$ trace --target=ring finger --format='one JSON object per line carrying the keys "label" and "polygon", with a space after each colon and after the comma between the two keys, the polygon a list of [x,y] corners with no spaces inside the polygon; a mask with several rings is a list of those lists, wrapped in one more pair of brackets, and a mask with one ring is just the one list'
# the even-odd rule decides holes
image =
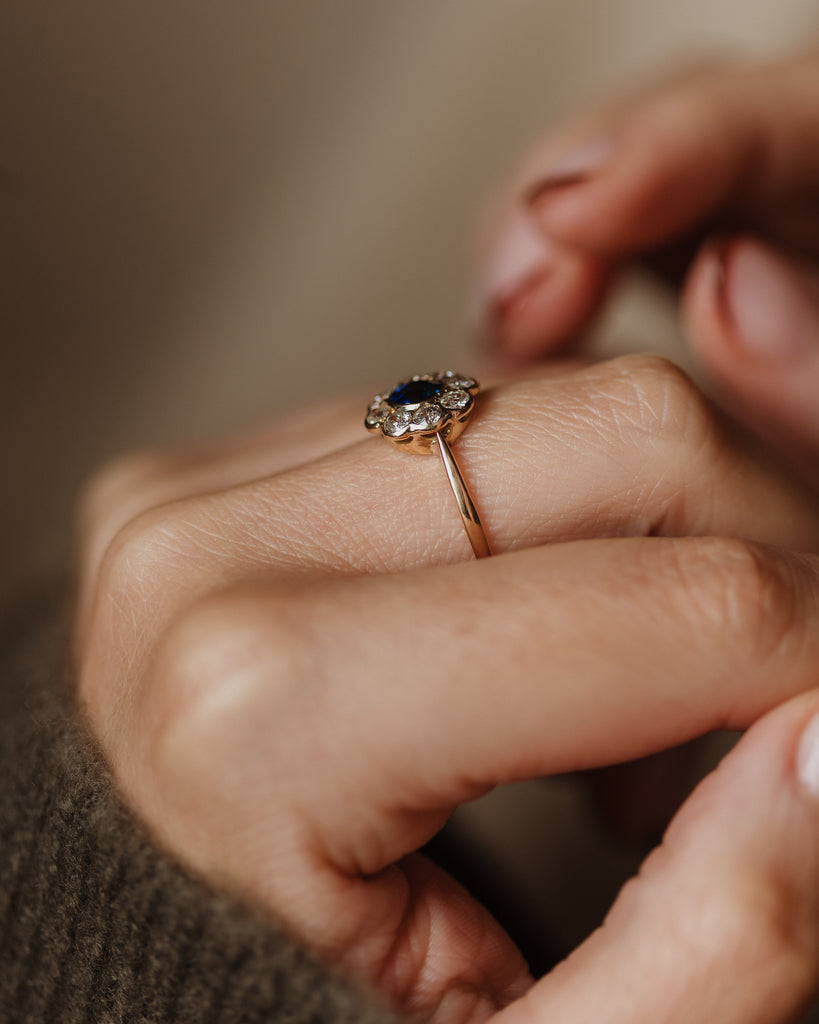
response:
{"label": "ring finger", "polygon": [[[428,996],[453,979],[470,985],[500,981],[517,962],[485,920],[478,928],[486,941],[477,957],[473,929],[455,927],[464,908],[437,876],[415,875],[411,898],[388,869],[422,844],[458,805],[501,783],[613,762],[663,748],[716,728],[744,728],[780,701],[815,684],[819,607],[818,560],[715,539],[633,539],[558,545],[497,559],[393,576],[346,578],[285,588],[258,586],[225,593],[196,605],[169,633],[152,662],[147,686],[137,696],[128,741],[117,749],[133,767],[122,774],[131,797],[169,845],[208,877],[228,877],[285,919],[304,937],[351,968],[390,978],[399,967]],[[395,919],[408,946],[396,942]]]}

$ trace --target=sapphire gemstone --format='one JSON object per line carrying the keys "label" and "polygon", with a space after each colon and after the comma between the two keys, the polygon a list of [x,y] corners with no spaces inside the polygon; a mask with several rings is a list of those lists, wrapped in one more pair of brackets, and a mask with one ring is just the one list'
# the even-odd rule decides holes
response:
{"label": "sapphire gemstone", "polygon": [[421,380],[410,382],[395,389],[389,396],[387,400],[390,405],[394,407],[416,405],[435,397],[443,391],[443,384],[435,381]]}

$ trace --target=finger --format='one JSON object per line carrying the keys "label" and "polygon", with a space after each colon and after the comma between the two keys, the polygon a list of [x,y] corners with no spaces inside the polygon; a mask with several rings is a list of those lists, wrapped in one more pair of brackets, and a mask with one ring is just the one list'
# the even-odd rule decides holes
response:
{"label": "finger", "polygon": [[745,69],[712,69],[677,79],[585,116],[550,139],[516,177],[506,225],[498,229],[486,258],[481,290],[485,327],[501,352],[527,357],[555,350],[572,341],[570,332],[589,322],[605,293],[605,286],[616,268],[627,258],[669,250],[692,253],[706,234],[738,222],[797,248],[817,252],[819,157],[819,124],[814,113],[819,92],[816,54],[784,64]]}
{"label": "finger", "polygon": [[[243,609],[258,624],[276,621],[276,634],[290,632],[287,690],[308,695],[294,747],[325,767],[311,776],[321,780],[321,792],[312,793],[307,765],[299,772],[296,750],[287,753],[298,783],[300,807],[321,805],[329,858],[349,874],[371,874],[423,843],[451,809],[499,783],[598,766],[647,755],[720,728],[741,729],[782,700],[814,685],[819,654],[819,567],[817,559],[716,539],[635,539],[558,545],[494,560],[405,576],[343,580],[286,593],[287,611],[273,592],[265,609],[253,613],[251,599]],[[358,798],[354,806],[339,793],[327,799],[335,778]],[[202,685],[191,672],[188,687]],[[368,623],[364,647],[361,623]]]}
{"label": "finger", "polygon": [[[587,368],[570,376],[526,380],[490,392],[455,449],[496,553],[548,542],[598,536],[718,534],[819,551],[819,531],[813,494],[772,462],[756,455],[726,431],[691,383],[675,366],[657,358],[629,357]],[[128,525],[114,540],[105,555],[78,631],[92,623],[102,641],[89,645],[85,676],[103,708],[109,708],[111,673],[132,673],[134,645],[151,643],[150,633],[134,638],[134,607],[151,606],[154,628],[219,582],[225,585],[252,575],[387,572],[460,561],[472,555],[445,475],[437,458],[411,456],[385,441],[372,439],[279,476],[153,510]]]}
{"label": "finger", "polygon": [[90,615],[99,566],[114,537],[130,523],[154,508],[242,485],[259,478],[272,476],[327,454],[355,441],[361,430],[361,404],[347,399],[329,399],[323,403],[216,444],[207,444],[164,451],[127,454],[102,467],[84,489],[77,514],[75,547],[77,552],[76,637],[81,643],[85,623]]}
{"label": "finger", "polygon": [[684,301],[691,345],[717,381],[728,403],[748,427],[774,440],[780,449],[793,457],[797,452],[804,467],[816,478],[816,456],[819,451],[819,411],[815,398],[819,377],[819,266],[790,257],[751,237],[729,238],[705,250],[692,272]]}
{"label": "finger", "polygon": [[[86,487],[80,502],[77,525],[78,579],[77,610],[78,633],[89,614],[99,566],[111,542],[128,524],[160,506],[187,501],[208,493],[226,491],[262,478],[270,478],[355,443],[362,436],[362,401],[333,398],[221,443],[126,455],[101,468]],[[571,374],[580,364],[579,360],[554,361],[538,372],[556,379]]]}
{"label": "finger", "polygon": [[621,893],[602,927],[556,970],[495,1019],[498,1024],[529,1024],[534,1020],[566,1021],[603,1019],[614,1024],[650,1019],[675,1024],[709,1020],[729,1024],[784,1024],[801,1016],[819,987],[819,802],[817,798],[817,715],[819,696],[814,692],[774,711],[749,732],[716,772],[698,788],[672,824],[663,843]]}
{"label": "finger", "polygon": [[226,441],[158,451],[129,454],[102,467],[85,487],[78,514],[78,545],[94,565],[117,532],[129,521],[151,508],[197,495],[233,487],[263,476],[270,476],[324,455],[357,439],[361,425],[361,402],[346,399],[330,399],[321,404],[242,433]]}
{"label": "finger", "polygon": [[[98,563],[91,552],[105,549],[114,535],[129,522],[150,509],[210,492],[226,490],[263,477],[270,477],[317,459],[356,442],[361,436],[363,402],[359,398],[326,398],[321,402],[218,443],[197,444],[164,450],[130,453],[117,458],[97,471],[84,489],[78,515],[78,547],[92,564]],[[556,377],[568,375],[581,365],[580,360],[554,361],[538,371]]]}
{"label": "finger", "polygon": [[425,994],[446,992],[454,980],[502,1005],[524,982],[508,939],[458,895],[455,919],[445,909],[453,892],[444,880],[402,860],[438,830],[455,807],[502,783],[633,759],[718,728],[742,729],[782,700],[815,684],[819,647],[819,561],[725,541],[654,539],[575,543],[414,574],[343,579],[293,588],[251,587],[202,601],[178,620],[162,642],[124,726],[120,715],[114,751],[110,730],[101,734],[114,762],[132,766],[119,781],[145,819],[161,824],[163,841],[209,878],[234,880],[313,943],[357,971],[367,963],[398,992],[409,977]]}
{"label": "finger", "polygon": [[493,357],[504,365],[529,362],[547,350],[554,352],[569,345],[590,324],[606,296],[611,278],[610,262],[555,244],[539,229],[532,217],[514,205],[499,215],[498,226],[489,235],[480,258],[468,314],[471,327]]}
{"label": "finger", "polygon": [[819,123],[815,115],[819,86],[816,70],[819,59],[814,53],[805,58],[759,68],[732,69],[679,84],[642,98],[631,111],[620,110],[610,134],[582,144],[587,157],[584,165],[568,152],[551,167],[530,171],[528,197],[538,224],[547,234],[569,245],[611,255],[630,254],[661,244],[724,211],[744,211],[757,205],[770,228],[785,228],[800,198],[804,209],[797,242],[816,245],[806,219],[816,225],[816,183],[819,176]]}
{"label": "finger", "polygon": [[[721,534],[814,550],[819,544],[813,495],[777,465],[745,448],[743,442],[729,433],[688,379],[670,363],[651,357],[627,357],[584,369],[571,376],[524,380],[484,395],[473,423],[456,445],[458,458],[497,553],[557,540],[636,534]],[[369,440],[279,476],[156,510],[129,525],[112,543],[102,570],[115,591],[127,579],[136,592],[121,595],[125,617],[132,600],[169,600],[165,585],[170,571],[176,575],[175,599],[183,601],[215,574],[228,581],[245,572],[383,572],[458,561],[471,555],[443,468],[435,457],[415,457],[378,438]],[[209,559],[200,557],[206,543]]]}

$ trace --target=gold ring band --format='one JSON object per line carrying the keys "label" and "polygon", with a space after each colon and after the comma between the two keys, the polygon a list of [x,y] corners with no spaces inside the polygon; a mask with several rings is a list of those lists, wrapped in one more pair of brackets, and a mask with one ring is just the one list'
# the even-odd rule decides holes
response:
{"label": "gold ring band", "polygon": [[367,429],[416,454],[439,453],[451,488],[455,497],[463,525],[476,559],[491,555],[486,535],[474,502],[450,447],[467,426],[474,410],[476,397],[480,389],[478,381],[450,370],[443,373],[420,375],[398,384],[388,395],[376,395],[369,407],[365,421]]}

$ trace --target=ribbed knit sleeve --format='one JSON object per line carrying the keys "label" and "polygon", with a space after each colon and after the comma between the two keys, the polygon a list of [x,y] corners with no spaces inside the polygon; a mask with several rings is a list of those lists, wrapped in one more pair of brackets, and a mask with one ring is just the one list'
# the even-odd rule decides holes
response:
{"label": "ribbed knit sleeve", "polygon": [[387,1024],[395,1019],[343,982],[266,920],[207,889],[159,851],[118,801],[106,771],[73,712],[70,691],[52,655],[58,643],[53,626],[23,627],[19,620],[6,627],[15,637],[16,656],[3,659],[0,693],[0,1016],[1,1024],[167,1024],[270,1024]]}

